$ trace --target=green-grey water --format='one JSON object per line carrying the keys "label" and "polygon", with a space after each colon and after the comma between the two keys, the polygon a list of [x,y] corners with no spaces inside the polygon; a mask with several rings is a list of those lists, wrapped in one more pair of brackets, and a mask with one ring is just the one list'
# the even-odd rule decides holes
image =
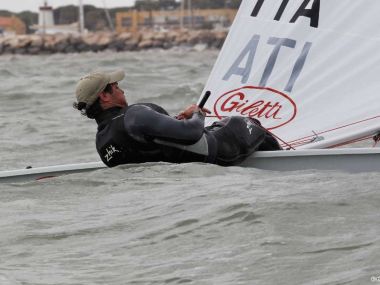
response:
{"label": "green-grey water", "polygon": [[[194,163],[185,164],[149,163],[140,165],[120,167],[26,183],[0,184],[0,284],[265,284],[377,284],[375,277],[380,276],[380,212],[379,173],[351,174],[327,171],[274,172],[236,167],[225,168],[213,165]],[[181,50],[129,53],[112,53],[41,56],[0,56],[0,90],[1,170],[95,161],[99,160],[94,145],[96,124],[77,113],[72,107],[76,82],[83,74],[96,69],[125,69],[127,76],[120,86],[125,89],[129,103],[152,102],[162,105],[173,115],[187,105],[197,101],[217,55],[217,51],[197,52]]]}

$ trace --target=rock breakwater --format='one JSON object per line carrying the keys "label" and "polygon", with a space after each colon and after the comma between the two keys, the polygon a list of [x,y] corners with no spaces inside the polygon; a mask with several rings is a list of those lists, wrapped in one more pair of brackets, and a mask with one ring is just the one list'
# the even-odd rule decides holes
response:
{"label": "rock breakwater", "polygon": [[0,37],[0,54],[41,54],[64,53],[95,52],[107,50],[120,51],[136,51],[155,48],[169,49],[178,46],[196,46],[201,44],[208,48],[221,48],[228,31],[196,30],[182,30],[180,31],[154,32],[146,32],[135,35],[128,33],[123,33],[119,34],[113,33],[90,33],[82,36],[78,35],[57,34],[55,35],[30,35],[8,36]]}

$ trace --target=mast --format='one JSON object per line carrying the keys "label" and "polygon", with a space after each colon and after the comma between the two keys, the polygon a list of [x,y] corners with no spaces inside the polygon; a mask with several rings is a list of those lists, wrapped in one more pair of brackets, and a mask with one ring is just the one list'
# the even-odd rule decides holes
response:
{"label": "mast", "polygon": [[[44,37],[46,33],[46,14],[44,11],[42,14],[42,33]],[[45,0],[44,5],[44,7],[47,7],[47,3]]]}
{"label": "mast", "polygon": [[193,26],[193,21],[192,6],[192,2],[191,0],[181,0],[181,4],[180,19],[180,27],[182,30],[184,26],[185,6],[185,1],[187,2],[187,15],[188,21],[187,26],[188,28],[192,28]]}
{"label": "mast", "polygon": [[83,4],[83,0],[79,0],[79,30],[80,34],[82,34],[83,36],[84,30],[84,15]]}
{"label": "mast", "polygon": [[193,22],[192,7],[192,1],[190,0],[188,0],[188,21],[189,21],[188,25],[191,30],[193,27]]}
{"label": "mast", "polygon": [[180,15],[180,29],[183,30],[184,22],[183,24],[184,20],[183,22],[184,18],[183,20],[184,16],[184,6],[185,2],[184,1],[186,0],[181,0],[181,4]]}
{"label": "mast", "polygon": [[108,23],[110,28],[113,33],[114,30],[114,26],[112,21],[108,10],[106,6],[106,2],[107,1],[103,0],[103,3],[104,9]]}

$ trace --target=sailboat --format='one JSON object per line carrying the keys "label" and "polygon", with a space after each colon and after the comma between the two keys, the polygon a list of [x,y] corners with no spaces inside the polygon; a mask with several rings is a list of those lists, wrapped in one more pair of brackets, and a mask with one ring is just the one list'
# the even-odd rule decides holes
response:
{"label": "sailboat", "polygon": [[293,148],[306,149],[331,148],[374,136],[380,129],[380,104],[377,93],[378,92],[380,68],[379,61],[380,33],[375,27],[379,26],[380,20],[375,11],[379,11],[380,4],[370,0],[352,1],[347,0],[335,1],[305,0],[292,1],[284,0],[263,0],[249,1],[243,0],[234,22],[207,83],[205,89],[210,90],[214,97],[206,105],[215,112],[209,121],[232,115],[250,116],[259,119],[264,126]]}
{"label": "sailboat", "polygon": [[377,137],[380,130],[380,102],[378,94],[380,67],[380,31],[376,28],[380,23],[377,13],[380,9],[380,3],[371,0],[351,1],[347,0],[333,1],[307,0],[243,0],[226,40],[205,87],[212,95],[205,106],[214,112],[208,119],[207,124],[227,116],[249,116],[257,119],[282,142],[282,147],[291,151],[257,152],[242,165],[275,170],[324,169],[336,169],[354,172],[380,170],[380,150],[376,148],[335,148],[348,144]]}
{"label": "sailboat", "polygon": [[[206,125],[227,116],[243,116],[256,118],[281,141],[284,150],[272,152],[256,152],[240,166],[282,171],[312,169],[335,170],[354,172],[380,171],[380,148],[335,148],[348,144],[377,137],[380,131],[380,101],[377,94],[380,83],[380,31],[379,2],[371,0],[348,0],[332,1],[310,0],[243,0],[223,47],[212,70],[204,89],[212,92],[205,106],[213,112],[206,120]],[[19,181],[59,175],[67,173],[88,171],[105,167],[100,161],[95,163],[66,165],[50,167],[0,172],[0,181]]]}

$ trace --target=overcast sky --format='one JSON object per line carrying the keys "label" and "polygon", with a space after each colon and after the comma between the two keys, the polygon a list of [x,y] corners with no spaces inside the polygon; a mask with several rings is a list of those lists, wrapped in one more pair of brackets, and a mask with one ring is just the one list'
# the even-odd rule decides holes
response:
{"label": "overcast sky", "polygon": [[[44,4],[44,0],[0,0],[0,10],[7,10],[15,12],[19,12],[27,10],[37,12],[39,7]],[[104,7],[104,1],[106,4],[106,8],[119,7],[132,6],[136,0],[82,0],[83,4],[87,4],[92,5],[99,7]],[[79,1],[77,0],[47,0],[48,4],[54,8],[67,5],[73,4],[77,5]]]}

